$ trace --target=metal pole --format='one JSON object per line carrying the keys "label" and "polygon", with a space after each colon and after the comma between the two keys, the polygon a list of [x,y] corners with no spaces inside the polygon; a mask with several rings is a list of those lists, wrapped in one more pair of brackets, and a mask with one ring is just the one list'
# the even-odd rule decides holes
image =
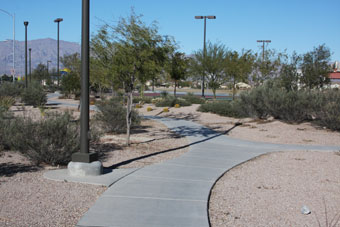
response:
{"label": "metal pole", "polygon": [[13,14],[13,73],[12,71],[13,75],[12,75],[13,77],[13,84],[15,81],[15,14]]}
{"label": "metal pole", "polygon": [[33,49],[29,48],[29,80],[31,84],[31,50]]}
{"label": "metal pole", "polygon": [[28,21],[26,21],[24,22],[25,28],[25,85],[26,89],[28,87],[27,74],[27,31]]}
{"label": "metal pole", "polygon": [[13,82],[15,81],[15,16],[14,12],[13,15],[8,12],[4,10],[0,9],[0,11],[12,17],[13,21],[13,66],[12,70]]}
{"label": "metal pole", "polygon": [[80,133],[80,152],[76,153],[72,155],[72,161],[77,162],[82,162],[89,163],[98,160],[97,153],[89,153],[89,0],[82,0],[82,30],[81,53],[81,98],[80,102],[81,106]]}
{"label": "metal pole", "polygon": [[58,29],[56,30],[58,30],[57,34],[58,32],[57,37],[57,79],[58,77],[57,82],[57,86],[59,87],[59,82],[60,78],[59,77],[60,77],[59,70],[59,23],[61,22],[56,23],[58,24]]}
{"label": "metal pole", "polygon": [[[203,61],[205,65],[206,51],[206,18],[208,17],[204,16],[204,38],[203,53]],[[205,72],[204,70],[202,77],[202,97],[205,98],[204,92],[205,86]]]}

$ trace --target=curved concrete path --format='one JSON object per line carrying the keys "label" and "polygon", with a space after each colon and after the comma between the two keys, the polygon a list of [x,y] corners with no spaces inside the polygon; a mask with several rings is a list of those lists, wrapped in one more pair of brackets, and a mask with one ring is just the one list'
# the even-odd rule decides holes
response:
{"label": "curved concrete path", "polygon": [[174,226],[185,227],[209,227],[208,208],[208,201],[211,189],[217,179],[226,171],[237,165],[262,154],[275,151],[292,150],[339,150],[339,147],[329,146],[279,145],[245,141],[231,138],[195,123],[183,120],[149,117],[159,120],[172,130],[187,137],[190,142],[189,152],[177,158],[161,163],[148,166],[136,171],[115,183],[106,191],[101,196],[80,220],[77,226],[93,226],[146,227]]}

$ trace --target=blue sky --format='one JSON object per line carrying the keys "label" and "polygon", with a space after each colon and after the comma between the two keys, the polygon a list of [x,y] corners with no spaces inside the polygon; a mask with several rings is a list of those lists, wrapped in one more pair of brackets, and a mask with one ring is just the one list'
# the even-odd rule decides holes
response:
{"label": "blue sky", "polygon": [[[311,50],[316,46],[324,43],[333,51],[332,60],[340,60],[340,21],[339,16],[340,0],[259,0],[255,1],[251,0],[174,0],[170,1],[160,0],[90,0],[91,7],[90,12],[91,33],[95,33],[98,28],[104,21],[114,23],[121,17],[128,16],[133,6],[136,13],[144,15],[143,20],[147,23],[157,20],[160,34],[173,36],[180,46],[180,50],[188,54],[203,47],[203,20],[195,20],[194,15],[215,15],[217,20],[207,20],[207,40],[214,42],[220,42],[233,50],[251,49],[255,52],[260,52],[260,45],[255,41],[261,39],[272,40],[268,47],[281,51],[286,49],[288,53],[295,51],[300,54]],[[24,28],[23,21],[29,21],[28,30],[28,39],[51,38],[57,39],[57,25],[52,21],[59,17],[65,19],[60,24],[60,39],[80,43],[81,35],[81,0],[0,0],[0,9],[16,14],[16,40],[24,40]],[[12,38],[12,18],[0,11],[0,41]]]}

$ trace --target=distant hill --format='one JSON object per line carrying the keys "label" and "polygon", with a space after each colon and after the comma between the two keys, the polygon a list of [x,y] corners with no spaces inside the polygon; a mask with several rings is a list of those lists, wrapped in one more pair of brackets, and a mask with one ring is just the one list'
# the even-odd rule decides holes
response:
{"label": "distant hill", "polygon": [[[57,40],[49,38],[42,39],[32,40],[28,41],[28,48],[32,48],[31,56],[32,62],[32,71],[40,63],[46,64],[48,60],[53,61],[49,65],[50,69],[57,67]],[[5,41],[0,41],[0,75],[7,73],[6,74],[10,75],[10,71],[12,68],[12,60],[13,44],[12,40],[7,40]],[[16,75],[23,75],[25,72],[25,41],[15,41],[15,63]],[[76,53],[76,52],[80,53],[80,44],[73,42],[64,41],[60,40],[59,47],[60,45],[60,56]],[[61,62],[59,67],[62,68]],[[29,57],[29,51],[28,53],[28,59]],[[29,60],[27,60],[27,61],[29,65]]]}

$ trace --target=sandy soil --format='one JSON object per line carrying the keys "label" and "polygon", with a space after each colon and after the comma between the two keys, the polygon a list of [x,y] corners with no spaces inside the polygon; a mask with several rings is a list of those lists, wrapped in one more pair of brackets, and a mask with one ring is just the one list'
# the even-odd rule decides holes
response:
{"label": "sandy soil", "polygon": [[[212,226],[305,226],[317,226],[315,215],[324,223],[325,219],[323,197],[328,209],[328,216],[330,220],[340,209],[340,189],[340,156],[325,152],[281,152],[263,156],[234,168],[226,173],[217,183],[212,192],[209,210]],[[0,207],[0,226],[74,226],[82,215],[106,188],[102,187],[65,182],[55,182],[43,179],[42,175],[48,167],[42,168],[33,167],[22,155],[6,152],[0,158],[0,200],[5,206]],[[222,132],[229,130],[238,122],[244,123],[228,132],[229,136],[242,139],[275,143],[340,145],[340,133],[318,128],[308,123],[297,125],[291,125],[276,121],[255,121],[251,119],[234,119],[196,111],[197,105],[189,107],[171,108],[169,113],[161,113],[163,109],[152,106],[153,111],[147,112],[148,105],[144,105],[139,111],[145,115],[156,115],[191,120]],[[136,129],[132,137],[132,147],[125,147],[125,135],[105,135],[102,139],[101,144],[93,148],[99,152],[104,166],[115,168],[139,167],[179,156],[188,149],[175,149],[187,144],[187,140],[171,132],[163,125],[154,121],[148,120],[143,122],[140,128]],[[309,215],[302,215],[300,210],[303,205],[308,206],[313,212]],[[38,116],[39,110],[31,110]],[[64,109],[76,110],[76,108],[68,107]],[[80,113],[75,111],[75,116]]]}
{"label": "sandy soil", "polygon": [[[45,179],[43,177],[44,172],[54,168],[49,166],[37,167],[31,164],[26,158],[19,154],[11,151],[0,154],[0,226],[74,226],[79,220],[82,215],[93,205],[96,200],[106,189],[106,187],[89,185],[67,182],[58,182]],[[133,130],[130,148],[125,145],[126,139],[125,135],[121,135],[107,134],[101,138],[101,142],[91,148],[99,152],[99,155],[104,167],[115,168],[125,168],[140,167],[176,157],[188,151],[188,148],[182,148],[178,149],[179,146],[188,144],[187,139],[172,132],[164,125],[156,121],[148,120],[143,120],[140,126]],[[40,111],[31,107],[25,107],[27,112],[25,114],[39,118],[41,115]],[[15,114],[20,115],[24,115],[21,107],[14,107]],[[73,108],[66,108],[72,110],[75,116],[80,114]]]}
{"label": "sandy soil", "polygon": [[[291,151],[285,152],[273,153],[256,158],[234,168],[225,173],[216,183],[212,191],[209,203],[209,216],[212,227],[239,226],[332,226],[336,227],[340,225],[337,221],[340,216],[340,152],[323,152]],[[189,107],[171,108],[169,113],[160,113],[163,109],[153,107],[153,111],[147,112],[145,108],[140,111],[146,115],[156,115],[191,120],[222,132],[229,130],[239,121],[243,124],[230,131],[228,135],[235,138],[272,143],[293,144],[340,145],[340,133],[320,128],[308,123],[296,125],[288,124],[276,120],[256,121],[249,119],[236,119],[218,116],[214,114],[196,112],[197,105]],[[305,205],[310,209],[311,214],[305,215],[301,213],[301,208]],[[333,225],[329,225],[333,219]]]}

